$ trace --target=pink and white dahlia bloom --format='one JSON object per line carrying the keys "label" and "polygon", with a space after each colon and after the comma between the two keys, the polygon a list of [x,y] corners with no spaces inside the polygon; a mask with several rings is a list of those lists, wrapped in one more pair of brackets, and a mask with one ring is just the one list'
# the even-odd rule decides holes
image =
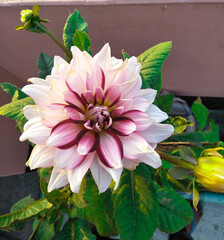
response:
{"label": "pink and white dahlia bloom", "polygon": [[48,187],[48,191],[70,184],[72,192],[78,192],[83,178],[87,171],[90,170],[100,192],[105,192],[113,179],[117,188],[123,168],[133,170],[141,162],[156,168],[161,167],[161,159],[154,149],[157,143],[162,141],[173,133],[173,127],[168,124],[159,124],[169,116],[153,104],[157,92],[152,89],[141,90],[142,81],[140,75],[141,64],[137,63],[137,59],[133,57],[125,61],[111,57],[111,51],[108,43],[93,58],[86,52],[82,52],[76,47],[71,48],[73,58],[70,64],[57,55],[54,59],[54,66],[51,74],[44,79],[34,78],[28,79],[32,84],[26,85],[22,90],[35,100],[36,105],[32,105],[24,107],[24,113],[28,121],[24,127],[24,132],[20,138],[21,142],[27,139],[36,144],[27,163],[31,169],[53,167]]}

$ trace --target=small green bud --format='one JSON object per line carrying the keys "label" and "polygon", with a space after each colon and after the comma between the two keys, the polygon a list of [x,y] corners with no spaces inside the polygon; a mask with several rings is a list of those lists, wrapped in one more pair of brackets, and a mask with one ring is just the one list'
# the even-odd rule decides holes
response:
{"label": "small green bud", "polygon": [[33,11],[29,9],[25,9],[27,10],[22,10],[21,13],[21,20],[24,24],[25,23],[33,18]]}

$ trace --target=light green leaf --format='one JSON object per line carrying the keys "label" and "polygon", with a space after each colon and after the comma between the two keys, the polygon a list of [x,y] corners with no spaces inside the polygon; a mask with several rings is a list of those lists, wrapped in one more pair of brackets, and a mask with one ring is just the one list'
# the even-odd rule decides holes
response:
{"label": "light green leaf", "polygon": [[193,205],[197,212],[197,206],[200,200],[200,195],[197,188],[197,184],[195,180],[195,177],[193,180]]}
{"label": "light green leaf", "polygon": [[146,165],[140,164],[135,171],[131,171],[125,170],[121,176],[119,188],[112,194],[112,200],[113,198],[115,216],[119,234],[122,240],[136,240],[151,239],[152,236],[157,227],[158,221],[158,202],[153,182],[151,178],[151,174]]}
{"label": "light green leaf", "polygon": [[80,14],[78,10],[75,10],[74,13],[69,16],[64,27],[63,34],[63,38],[65,47],[70,51],[71,47],[72,45],[73,47],[73,37],[76,31],[80,31],[85,33],[88,34],[88,26],[86,22],[83,19]]}
{"label": "light green leaf", "polygon": [[192,221],[193,217],[192,209],[191,209],[190,205],[181,195],[174,191],[170,190],[166,190],[162,188],[158,188],[157,191],[158,198],[159,202],[159,229],[164,232],[170,233],[174,233],[180,230]]}
{"label": "light green leaf", "polygon": [[173,94],[168,94],[170,95],[163,95],[159,97],[156,98],[156,104],[160,109],[168,114],[172,106],[173,102],[173,96],[174,98]]}
{"label": "light green leaf", "polygon": [[37,215],[44,210],[49,209],[53,206],[53,205],[44,198],[41,199],[29,204],[23,208],[14,212],[0,216],[0,229],[9,228],[11,227],[11,225],[19,222],[23,222],[28,220],[32,218]]}
{"label": "light green leaf", "polygon": [[75,208],[77,206],[78,208],[82,208],[87,206],[87,203],[85,199],[84,200],[84,196],[86,188],[86,178],[83,178],[79,192],[80,193],[72,193],[71,197],[70,195],[70,201],[74,204]]}
{"label": "light green leaf", "polygon": [[32,12],[33,10],[33,16],[35,17],[39,15],[39,6],[35,4],[33,6]]}
{"label": "light green leaf", "polygon": [[39,77],[43,79],[45,79],[47,75],[50,75],[54,64],[54,59],[50,56],[42,52],[41,53],[37,61],[37,67],[41,70],[38,73]]}
{"label": "light green leaf", "polygon": [[189,147],[183,146],[179,149],[179,151],[180,157],[184,160],[191,163],[196,164],[197,162],[197,158],[195,154]]}
{"label": "light green leaf", "polygon": [[160,71],[164,62],[168,55],[170,51],[172,46],[172,42],[165,42],[157,45],[147,50],[139,56],[137,58],[138,62],[142,63],[141,64],[141,75],[143,83],[142,89],[143,88],[145,88],[150,87],[155,89],[159,92],[161,88],[161,73]]}
{"label": "light green leaf", "polygon": [[0,84],[2,89],[6,92],[8,93],[13,97],[15,93],[16,89],[17,90],[19,95],[18,98],[18,99],[22,99],[28,97],[25,93],[21,91],[21,89],[14,85],[9,83],[2,83]]}
{"label": "light green leaf", "polygon": [[90,54],[91,54],[91,50],[89,50],[89,49],[91,45],[91,44],[88,34],[84,32],[80,31],[77,30],[74,35],[73,40],[74,45],[78,47],[81,51],[86,51]]}
{"label": "light green leaf", "polygon": [[194,115],[195,116],[197,121],[199,125],[200,130],[203,130],[204,128],[207,124],[207,119],[209,114],[209,110],[203,105],[198,102],[194,102],[192,106],[192,110]]}
{"label": "light green leaf", "polygon": [[81,219],[69,219],[65,224],[63,228],[59,233],[54,236],[52,240],[92,240],[96,240],[96,236],[94,236],[91,232],[91,230],[89,224],[85,220]]}
{"label": "light green leaf", "polygon": [[27,97],[19,100],[16,100],[1,107],[0,108],[0,115],[2,115],[8,117],[12,119],[17,120],[17,125],[19,125],[21,129],[21,131],[24,125],[27,121],[26,117],[24,115],[22,110],[25,106],[29,105],[33,105],[34,103],[32,99],[33,98]]}
{"label": "light green leaf", "polygon": [[174,127],[174,134],[179,134],[183,132],[183,130],[184,132],[187,126],[192,126],[192,123],[190,122],[186,119],[180,116],[176,116],[173,118],[171,118],[171,123]]}
{"label": "light green leaf", "polygon": [[107,220],[107,213],[105,213],[104,203],[105,195],[107,193],[103,193],[99,194],[99,191],[93,179],[91,178],[87,178],[86,191],[84,195],[84,198],[88,204],[87,206],[82,208],[74,207],[70,209],[69,216],[71,218],[80,217],[85,219],[89,222],[95,225],[99,234],[102,236],[112,236],[117,235],[117,229],[114,229]]}

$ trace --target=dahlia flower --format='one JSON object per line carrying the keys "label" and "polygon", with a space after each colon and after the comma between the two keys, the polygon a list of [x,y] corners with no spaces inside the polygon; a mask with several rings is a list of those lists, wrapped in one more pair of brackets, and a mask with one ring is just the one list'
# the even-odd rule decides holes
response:
{"label": "dahlia flower", "polygon": [[54,57],[54,66],[50,75],[46,79],[34,78],[28,79],[32,84],[26,85],[22,90],[33,99],[36,104],[24,107],[24,114],[28,120],[24,127],[24,132],[20,138],[21,142],[27,139],[36,144],[27,163],[31,169],[53,167],[48,187],[48,191],[70,184],[72,192],[78,192],[83,178],[87,171],[90,170],[100,192],[106,191],[113,179],[117,188],[123,168],[133,170],[141,162],[156,168],[161,167],[161,159],[154,149],[157,143],[169,137],[173,132],[173,127],[168,124],[159,124],[169,116],[153,104],[157,92],[152,89],[141,90],[142,81],[140,75],[141,64],[137,62],[136,56],[124,61],[111,56],[110,44],[106,44],[93,58],[86,51],[82,52],[75,46],[70,49],[74,57],[69,64],[59,56]]}

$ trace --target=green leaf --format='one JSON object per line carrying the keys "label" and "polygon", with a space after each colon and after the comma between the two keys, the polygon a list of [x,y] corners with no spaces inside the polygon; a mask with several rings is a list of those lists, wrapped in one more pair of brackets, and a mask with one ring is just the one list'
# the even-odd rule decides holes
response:
{"label": "green leaf", "polygon": [[195,154],[189,147],[184,146],[179,149],[179,153],[182,159],[188,162],[195,164],[197,163],[197,158]]}
{"label": "green leaf", "polygon": [[197,211],[197,206],[200,200],[200,195],[197,188],[198,188],[197,185],[196,180],[195,182],[195,177],[193,180],[193,205],[196,211]]}
{"label": "green leaf", "polygon": [[74,205],[75,206],[79,207],[77,208],[82,208],[87,206],[87,203],[85,199],[84,200],[84,196],[86,188],[86,178],[83,178],[79,192],[80,193],[72,193],[71,198],[70,196],[70,200]]}
{"label": "green leaf", "polygon": [[174,233],[180,230],[192,221],[193,217],[192,209],[191,209],[190,205],[181,195],[176,192],[171,190],[166,190],[158,187],[157,192],[159,203],[159,229],[164,232],[170,233]]}
{"label": "green leaf", "polygon": [[81,51],[86,51],[90,54],[91,54],[91,50],[89,50],[89,49],[91,45],[91,44],[88,34],[84,32],[78,31],[76,31],[73,38],[74,45],[78,47]]}
{"label": "green leaf", "polygon": [[44,210],[49,209],[53,206],[53,205],[44,198],[41,199],[29,204],[23,208],[14,212],[0,216],[0,229],[9,228],[11,227],[11,225],[19,222],[23,222],[28,220],[34,217]]}
{"label": "green leaf", "polygon": [[161,88],[161,73],[160,71],[164,62],[168,55],[170,51],[172,46],[172,42],[165,42],[157,45],[147,50],[139,56],[137,58],[138,62],[142,63],[141,64],[141,71],[140,73],[142,78],[143,84],[142,88],[148,88],[148,87],[156,89],[159,92]]}
{"label": "green leaf", "polygon": [[39,15],[39,6],[35,4],[33,6],[32,12],[33,10],[33,16],[35,17]]}
{"label": "green leaf", "polygon": [[219,136],[219,125],[214,123],[214,120],[213,119],[209,119],[209,122],[210,130],[204,133],[206,134],[205,137],[206,141],[208,141],[210,143],[214,143],[220,141]]}
{"label": "green leaf", "polygon": [[184,133],[172,135],[170,138],[176,140],[176,141],[185,142],[202,142],[206,141],[205,138],[204,134],[201,132],[194,132],[190,133]]}
{"label": "green leaf", "polygon": [[19,95],[18,98],[18,99],[22,99],[28,97],[25,93],[21,91],[21,89],[14,85],[9,83],[1,83],[0,85],[3,90],[8,93],[13,97],[17,89]]}
{"label": "green leaf", "polygon": [[[29,195],[28,197],[26,197],[20,200],[13,205],[10,210],[10,213],[17,211],[23,208],[27,205],[33,202],[34,202],[34,198],[33,200]],[[17,231],[21,231],[23,230],[25,226],[25,222],[21,223],[18,223],[13,225],[13,230]]]}
{"label": "green leaf", "polygon": [[96,236],[93,235],[89,226],[88,222],[82,219],[69,219],[65,224],[63,228],[59,233],[54,236],[52,240],[92,240],[96,240]]}
{"label": "green leaf", "polygon": [[168,114],[172,106],[173,102],[174,95],[172,94],[168,95],[163,95],[159,97],[157,97],[156,102],[156,104],[160,109]]}
{"label": "green leaf", "polygon": [[41,53],[37,61],[37,67],[41,70],[38,73],[39,77],[43,79],[45,79],[47,75],[50,75],[54,64],[54,59],[50,56],[42,52]]}
{"label": "green leaf", "polygon": [[81,208],[75,207],[77,208],[72,207],[68,213],[70,218],[74,218],[79,217],[86,219],[89,222],[95,225],[99,234],[102,236],[112,236],[117,235],[117,230],[112,226],[110,224],[107,220],[107,216],[105,212],[104,204],[105,194],[107,193],[103,193],[99,194],[99,191],[93,179],[91,178],[87,178],[86,191],[84,195],[84,198],[88,204],[86,207]]}
{"label": "green leaf", "polygon": [[73,47],[73,37],[76,31],[80,31],[85,33],[88,34],[88,26],[86,22],[83,19],[80,14],[78,10],[75,10],[74,13],[69,16],[64,27],[63,34],[63,38],[65,47],[70,51],[71,47],[72,45]]}
{"label": "green leaf", "polygon": [[187,126],[192,126],[192,123],[190,122],[186,119],[180,116],[176,116],[173,118],[171,118],[171,122],[170,122],[174,127],[174,134],[178,134],[183,132],[183,130],[184,132]]}
{"label": "green leaf", "polygon": [[40,224],[39,226],[38,227],[39,221],[41,220],[35,219],[35,221],[33,223],[33,229],[34,229],[38,226],[37,232],[36,230],[34,237],[32,238],[35,240],[41,240],[39,239],[47,240],[51,240],[54,235],[54,228],[53,224],[50,224],[47,218],[44,218]]}
{"label": "green leaf", "polygon": [[17,126],[19,123],[19,125],[22,131],[24,125],[27,121],[26,117],[24,115],[22,110],[25,106],[29,105],[33,105],[34,103],[32,99],[33,98],[27,97],[19,100],[16,100],[1,107],[0,108],[0,115],[2,115],[8,117],[12,119],[17,120]]}
{"label": "green leaf", "polygon": [[203,105],[198,102],[194,102],[192,106],[192,110],[195,117],[199,125],[200,130],[203,130],[204,128],[207,124],[207,119],[209,114],[209,110]]}
{"label": "green leaf", "polygon": [[173,177],[178,180],[182,180],[186,178],[187,178],[193,174],[193,171],[187,168],[180,166],[176,166],[172,167],[169,171],[169,174]]}
{"label": "green leaf", "polygon": [[136,240],[151,239],[152,236],[157,227],[158,221],[158,203],[156,193],[153,182],[151,178],[151,174],[146,165],[140,164],[135,171],[131,171],[125,170],[122,175],[120,181],[119,187],[112,195],[114,206],[115,216],[119,234],[122,240]]}
{"label": "green leaf", "polygon": [[123,59],[125,60],[130,58],[130,55],[124,51],[124,48],[122,51]]}

